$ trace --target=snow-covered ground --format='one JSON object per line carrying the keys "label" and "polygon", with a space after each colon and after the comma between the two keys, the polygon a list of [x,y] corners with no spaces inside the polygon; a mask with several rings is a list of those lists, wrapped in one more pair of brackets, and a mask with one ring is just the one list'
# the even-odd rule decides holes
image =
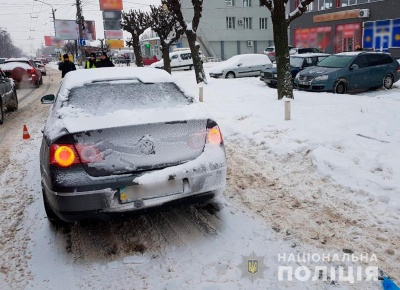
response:
{"label": "snow-covered ground", "polygon": [[[377,255],[376,265],[399,282],[400,278],[400,154],[398,150],[400,143],[400,82],[390,91],[370,91],[354,95],[337,95],[326,93],[295,92],[295,99],[292,103],[292,121],[284,121],[284,101],[277,101],[276,90],[267,87],[256,78],[230,79],[209,79],[209,84],[204,86],[204,106],[212,113],[222,129],[226,147],[229,167],[227,188],[224,194],[208,205],[197,205],[141,215],[128,220],[105,223],[84,223],[62,228],[51,227],[47,221],[42,204],[38,156],[41,139],[41,131],[49,108],[38,103],[39,96],[49,93],[57,93],[61,73],[50,69],[44,86],[34,91],[20,91],[19,96],[24,95],[18,112],[7,114],[4,125],[0,127],[0,218],[1,226],[0,245],[0,289],[279,289],[382,289],[379,282],[334,283],[321,281],[277,281],[278,266],[294,263],[283,263],[278,260],[278,254],[316,253],[321,254],[341,254],[351,252],[358,256],[364,253]],[[254,252],[258,256],[263,256],[266,267],[264,277],[251,281],[242,275],[246,270],[241,269],[242,256],[249,256]],[[198,88],[192,71],[172,73],[178,82],[188,91],[198,96]],[[32,139],[24,142],[20,136],[23,123],[28,125]],[[346,263],[334,262],[327,265],[338,267]],[[316,264],[308,262],[310,268]]]}

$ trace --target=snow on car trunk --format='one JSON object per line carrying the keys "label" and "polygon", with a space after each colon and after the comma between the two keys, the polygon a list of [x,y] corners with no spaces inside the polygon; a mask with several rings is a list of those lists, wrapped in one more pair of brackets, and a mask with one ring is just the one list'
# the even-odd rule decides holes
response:
{"label": "snow on car trunk", "polygon": [[[158,169],[180,164],[194,159],[201,154],[205,144],[206,136],[207,116],[198,114],[196,105],[193,99],[184,95],[174,83],[143,83],[137,80],[113,80],[95,82],[72,88],[63,106],[58,112],[62,118],[66,129],[72,135],[76,148],[81,160],[86,160],[90,162],[83,162],[85,169],[90,176],[103,176],[128,173],[135,171]],[[85,145],[85,150],[81,152],[80,147]]]}

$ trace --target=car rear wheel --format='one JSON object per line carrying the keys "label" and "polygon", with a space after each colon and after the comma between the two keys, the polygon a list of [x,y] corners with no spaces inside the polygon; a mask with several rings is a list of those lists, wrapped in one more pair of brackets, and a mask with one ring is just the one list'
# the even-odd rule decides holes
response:
{"label": "car rear wheel", "polygon": [[18,99],[16,89],[15,91],[14,89],[12,98],[10,103],[11,104],[7,106],[7,109],[10,111],[16,111],[18,108]]}
{"label": "car rear wheel", "polygon": [[236,78],[235,74],[233,72],[229,72],[226,74],[226,78],[232,78],[230,79],[235,78]]}
{"label": "car rear wheel", "polygon": [[383,81],[383,88],[387,90],[392,88],[393,84],[393,78],[390,74],[386,75]]}
{"label": "car rear wheel", "polygon": [[4,113],[3,106],[1,98],[1,95],[0,97],[0,125],[2,125],[4,120]]}
{"label": "car rear wheel", "polygon": [[340,80],[337,80],[334,86],[333,91],[336,94],[342,94],[346,93],[346,81],[342,79],[338,79]]}
{"label": "car rear wheel", "polygon": [[51,207],[48,201],[43,189],[42,188],[43,201],[46,214],[48,219],[51,224],[55,225],[59,225],[66,224],[65,222],[58,217]]}

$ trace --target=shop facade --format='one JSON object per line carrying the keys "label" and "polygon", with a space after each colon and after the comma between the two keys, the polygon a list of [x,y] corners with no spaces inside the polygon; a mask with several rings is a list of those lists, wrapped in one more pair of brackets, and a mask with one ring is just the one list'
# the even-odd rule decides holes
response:
{"label": "shop facade", "polygon": [[[350,51],[354,51],[356,46],[358,45],[365,49],[372,50],[395,51],[400,47],[400,0],[314,0],[307,12],[292,22],[290,26],[290,35],[291,43],[297,47],[316,47],[328,53],[336,53]],[[291,7],[295,8],[298,4],[299,0],[291,0]]]}

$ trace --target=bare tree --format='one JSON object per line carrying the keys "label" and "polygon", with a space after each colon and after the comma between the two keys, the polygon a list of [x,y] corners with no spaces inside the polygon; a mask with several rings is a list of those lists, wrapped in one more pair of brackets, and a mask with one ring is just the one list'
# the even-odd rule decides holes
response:
{"label": "bare tree", "polygon": [[130,47],[133,47],[135,58],[136,65],[139,67],[144,67],[142,56],[140,44],[140,36],[146,29],[150,27],[151,21],[150,16],[146,13],[139,10],[130,10],[129,13],[122,12],[122,18],[121,25],[122,29],[132,34],[132,38],[125,43]]}
{"label": "bare tree", "polygon": [[199,25],[202,14],[202,10],[203,0],[191,0],[193,6],[194,12],[193,18],[191,22],[187,23],[183,16],[181,6],[181,0],[162,0],[162,4],[167,6],[168,10],[172,12],[176,20],[181,28],[184,32],[186,34],[191,52],[193,63],[195,70],[196,80],[198,84],[202,82],[207,83],[207,81],[203,66],[203,63],[199,53],[199,46],[196,41],[197,37],[196,33]]}
{"label": "bare tree", "polygon": [[286,15],[286,7],[290,0],[260,0],[260,6],[266,6],[271,12],[271,16],[273,24],[273,32],[275,45],[277,66],[278,82],[278,99],[287,98],[293,98],[293,88],[289,57],[288,40],[288,28],[290,23],[295,19],[301,16],[303,13],[307,11],[307,6],[315,0],[300,0],[298,7],[293,10],[290,14]]}
{"label": "bare tree", "polygon": [[68,54],[75,55],[75,43],[73,42],[69,42],[69,41],[65,43],[63,47],[63,51]]}
{"label": "bare tree", "polygon": [[22,54],[22,50],[18,48],[14,45],[9,33],[5,30],[1,28],[0,29],[0,48],[1,56],[4,57],[8,58],[13,57],[20,57]]}
{"label": "bare tree", "polygon": [[[182,28],[178,25],[173,14],[168,9],[164,9],[163,6],[156,7],[151,5],[151,11],[150,15],[151,19],[151,27],[154,32],[156,32],[160,39],[160,48],[162,52],[164,65],[164,70],[171,74],[171,67],[170,63],[169,52],[170,46],[178,40],[184,32]],[[170,39],[171,33],[172,35]]]}

